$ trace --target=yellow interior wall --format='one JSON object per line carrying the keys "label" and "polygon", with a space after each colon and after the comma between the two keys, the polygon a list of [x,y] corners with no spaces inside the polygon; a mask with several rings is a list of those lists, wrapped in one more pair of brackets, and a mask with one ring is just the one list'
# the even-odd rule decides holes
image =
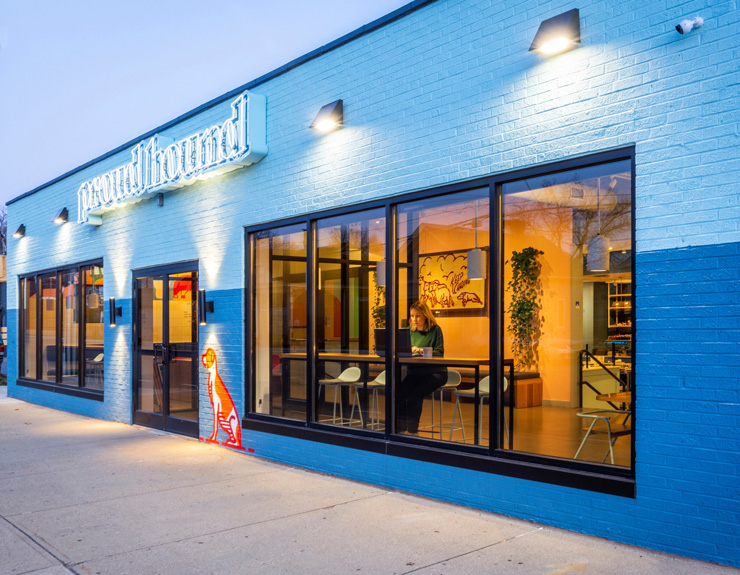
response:
{"label": "yellow interior wall", "polygon": [[[445,355],[449,357],[488,357],[489,351],[490,280],[487,285],[485,315],[449,315],[441,314],[436,318],[443,332],[445,347]],[[424,254],[473,249],[475,245],[475,231],[468,227],[429,225],[422,222],[419,227],[419,253]],[[488,218],[483,219],[481,209],[481,224],[478,230],[478,248],[488,247]]]}
{"label": "yellow interior wall", "polygon": [[[539,348],[539,371],[543,380],[543,401],[571,403],[572,390],[573,362],[582,343],[573,338],[581,333],[582,316],[574,313],[573,304],[572,276],[573,260],[571,255],[572,245],[572,214],[570,210],[561,209],[546,213],[547,225],[537,230],[536,218],[514,219],[505,215],[504,234],[504,259],[508,262],[513,251],[520,251],[531,246],[545,253],[538,258],[542,265],[541,277],[542,291],[540,316],[543,320]],[[511,337],[506,329],[509,324],[509,314],[505,312],[504,351],[505,357],[513,357],[511,349]],[[504,271],[504,286],[508,285],[512,278],[511,265],[506,263]],[[511,299],[509,290],[505,287],[504,310],[508,309]],[[556,233],[543,233],[544,230],[556,230]]]}

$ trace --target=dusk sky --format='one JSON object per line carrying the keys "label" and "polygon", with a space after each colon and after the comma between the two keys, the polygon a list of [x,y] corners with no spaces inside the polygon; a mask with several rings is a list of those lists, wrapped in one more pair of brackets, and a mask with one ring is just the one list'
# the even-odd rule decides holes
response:
{"label": "dusk sky", "polygon": [[129,0],[122,2],[35,0],[20,1],[0,0],[0,205],[51,180],[208,101],[407,4],[410,0],[279,0],[271,2],[248,0]]}

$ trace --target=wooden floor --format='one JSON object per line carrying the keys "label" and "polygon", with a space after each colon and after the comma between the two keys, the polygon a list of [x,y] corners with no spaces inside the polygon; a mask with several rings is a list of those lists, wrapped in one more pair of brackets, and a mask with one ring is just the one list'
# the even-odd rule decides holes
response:
{"label": "wooden floor", "polygon": [[[579,411],[589,411],[576,408],[541,407],[514,409],[513,446],[515,451],[569,459],[573,459],[583,440],[590,421],[576,416]],[[432,405],[431,396],[425,400],[418,436],[438,441],[449,442],[454,403],[446,394],[443,406],[443,429],[440,440],[439,423],[439,402],[435,400],[434,423],[432,428]],[[579,456],[579,460],[611,464],[607,436],[604,425],[599,424],[590,435]],[[474,414],[472,402],[461,403],[463,424],[465,429],[465,442],[458,415],[455,425],[456,429],[452,434],[452,442],[472,444],[474,436]],[[615,466],[629,467],[631,462],[631,435],[624,435],[616,440],[613,449]],[[354,415],[354,420],[350,422],[351,397],[342,411],[345,420],[341,420],[338,407],[336,424],[358,428],[362,426],[357,409]],[[320,421],[332,424],[333,402],[331,397],[319,410]],[[488,446],[488,405],[484,404],[482,445]],[[384,408],[385,404],[384,396],[379,394],[380,411],[379,424],[374,428],[382,430],[385,424]],[[366,428],[370,428],[370,421],[364,422]],[[612,420],[613,425],[617,423],[616,415]],[[509,447],[504,443],[503,448]]]}

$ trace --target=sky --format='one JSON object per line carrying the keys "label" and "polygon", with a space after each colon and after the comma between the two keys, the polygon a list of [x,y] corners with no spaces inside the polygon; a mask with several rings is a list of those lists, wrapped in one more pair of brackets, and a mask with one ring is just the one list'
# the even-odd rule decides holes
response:
{"label": "sky", "polygon": [[409,3],[410,0],[199,0],[0,0],[0,205],[55,178],[227,92],[238,87]]}

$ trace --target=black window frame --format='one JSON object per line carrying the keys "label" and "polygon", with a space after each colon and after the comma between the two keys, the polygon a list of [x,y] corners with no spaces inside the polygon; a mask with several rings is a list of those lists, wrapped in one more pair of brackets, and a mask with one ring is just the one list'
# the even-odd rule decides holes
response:
{"label": "black window frame", "polygon": [[[86,375],[85,362],[86,336],[85,332],[87,303],[84,294],[84,268],[98,266],[105,270],[103,258],[54,267],[25,274],[18,277],[18,335],[18,374],[25,373],[25,301],[24,280],[35,277],[37,288],[36,339],[36,360],[35,379],[18,375],[17,385],[47,391],[99,401],[104,401],[104,382],[102,390],[86,388],[84,384]],[[63,288],[61,280],[63,273],[75,270],[79,275],[76,297],[79,304],[76,310],[78,337],[77,366],[78,382],[76,386],[61,382],[62,376],[61,369],[62,355],[60,351],[62,340],[62,317],[64,306]],[[55,374],[56,378],[55,382],[39,379],[43,364],[42,328],[42,299],[41,277],[56,274],[56,324],[55,328],[56,364]]]}
{"label": "black window frame", "polygon": [[[490,346],[491,368],[503,373],[504,310],[503,253],[503,205],[502,186],[507,182],[623,160],[630,161],[631,170],[632,314],[632,361],[635,366],[637,341],[635,336],[637,311],[635,304],[637,288],[635,269],[635,147],[629,146],[438,187],[245,227],[245,367],[245,408],[242,426],[247,429],[455,467],[631,498],[636,497],[635,442],[636,413],[635,393],[636,385],[632,386],[633,425],[630,468],[501,449],[499,440],[500,426],[493,425],[490,445],[484,447],[461,444],[444,444],[417,437],[393,434],[391,424],[379,433],[322,424],[312,420],[313,410],[309,403],[305,422],[253,412],[252,378],[254,325],[252,293],[254,288],[253,257],[251,235],[261,231],[291,225],[305,225],[309,239],[307,248],[308,332],[307,366],[309,381],[307,398],[313,398],[315,377],[315,330],[313,310],[315,306],[315,269],[316,247],[313,235],[317,220],[373,209],[385,208],[387,269],[386,302],[386,326],[397,325],[396,279],[394,271],[397,265],[394,247],[396,238],[396,205],[485,187],[489,187],[491,268]],[[386,394],[386,413],[392,413],[392,394]],[[387,354],[386,369],[392,370],[392,354]],[[390,328],[390,349],[394,348],[394,330]],[[500,397],[490,406],[500,411]]]}

